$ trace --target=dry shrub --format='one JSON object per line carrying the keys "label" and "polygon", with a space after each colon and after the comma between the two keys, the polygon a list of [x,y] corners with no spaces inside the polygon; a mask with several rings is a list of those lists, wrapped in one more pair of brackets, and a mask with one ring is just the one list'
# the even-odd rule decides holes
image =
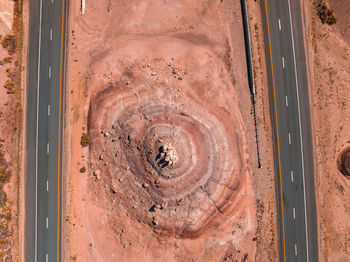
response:
{"label": "dry shrub", "polygon": [[80,168],[79,172],[80,170],[80,173],[85,173],[86,172],[86,168],[85,167],[81,167],[83,168]]}
{"label": "dry shrub", "polygon": [[8,90],[11,90],[14,86],[13,81],[10,79],[6,80],[6,81],[4,85],[4,88]]}
{"label": "dry shrub", "polygon": [[3,65],[7,63],[11,63],[13,58],[11,57],[13,56],[7,56],[2,60],[0,60],[0,65]]}
{"label": "dry shrub", "polygon": [[14,94],[16,91],[14,87],[14,83],[13,83],[12,79],[9,79],[5,82],[4,87],[6,90],[7,88],[7,94]]}
{"label": "dry shrub", "polygon": [[7,50],[10,55],[14,54],[14,53],[16,49],[16,41],[14,36],[12,35],[7,35],[1,40],[1,44],[3,48],[7,49]]}
{"label": "dry shrub", "polygon": [[322,23],[325,23],[329,25],[335,24],[337,21],[337,20],[333,13],[334,13],[334,10],[328,7],[326,3],[324,2],[319,2],[317,3],[316,4],[316,8],[317,14],[319,17]]}
{"label": "dry shrub", "polygon": [[83,133],[81,137],[81,139],[80,144],[84,147],[88,146],[90,143],[90,137],[87,135],[89,134]]}

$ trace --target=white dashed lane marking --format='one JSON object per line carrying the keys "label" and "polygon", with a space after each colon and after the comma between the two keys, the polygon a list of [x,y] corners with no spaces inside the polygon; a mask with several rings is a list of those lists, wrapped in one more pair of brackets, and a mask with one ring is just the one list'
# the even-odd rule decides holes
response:
{"label": "white dashed lane marking", "polygon": [[281,31],[281,23],[280,19],[278,19],[279,31]]}
{"label": "white dashed lane marking", "polygon": [[289,144],[291,144],[291,136],[289,132],[288,135]]}

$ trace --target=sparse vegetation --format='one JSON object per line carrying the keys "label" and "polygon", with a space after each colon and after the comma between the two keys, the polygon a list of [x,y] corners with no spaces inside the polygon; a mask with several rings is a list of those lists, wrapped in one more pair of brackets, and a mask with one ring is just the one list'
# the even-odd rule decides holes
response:
{"label": "sparse vegetation", "polygon": [[[21,146],[19,143],[21,137],[22,121],[23,113],[21,103],[23,98],[21,90],[22,64],[23,28],[22,12],[23,10],[23,1],[13,0],[13,10],[12,33],[5,36],[0,37],[0,43],[2,47],[7,50],[8,55],[0,61],[0,65],[10,64],[6,69],[8,80],[3,84],[8,94],[14,94],[11,99],[3,104],[11,111],[11,120],[3,119],[5,128],[1,128],[1,132],[9,135],[6,147],[0,146],[0,237],[0,261],[14,261],[13,254],[16,250],[16,238],[18,218],[12,209],[12,205],[16,211],[18,207],[17,204],[18,199],[14,188],[11,194],[14,197],[8,198],[4,190],[4,186],[11,181],[14,187],[19,181],[19,173],[20,167],[19,150]],[[5,158],[3,148],[6,148],[10,161],[10,165]],[[1,144],[6,141],[0,139]],[[18,186],[15,190],[19,190]]]}
{"label": "sparse vegetation", "polygon": [[315,2],[316,6],[317,15],[318,15],[322,23],[327,23],[325,24],[331,25],[335,24],[337,21],[336,17],[334,15],[334,10],[328,7],[328,6],[325,2],[321,1],[323,2]]}
{"label": "sparse vegetation", "polygon": [[81,139],[80,143],[83,147],[87,147],[90,143],[90,138],[87,133],[83,133],[81,137]]}
{"label": "sparse vegetation", "polygon": [[80,168],[79,172],[80,170],[80,173],[85,173],[86,172],[86,168],[85,167],[81,167],[83,168]]}

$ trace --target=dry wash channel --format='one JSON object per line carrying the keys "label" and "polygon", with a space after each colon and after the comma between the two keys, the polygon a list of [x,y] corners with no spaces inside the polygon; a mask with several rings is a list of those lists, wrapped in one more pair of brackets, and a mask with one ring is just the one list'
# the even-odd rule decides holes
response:
{"label": "dry wash channel", "polygon": [[[186,41],[159,37],[157,41],[157,51],[149,52],[151,43],[146,39],[128,41],[127,45],[112,51],[121,55],[115,62],[116,70],[112,71],[108,85],[96,86],[97,92],[91,97],[88,116],[88,133],[92,140],[90,151],[91,166],[95,175],[109,181],[114,186],[109,196],[119,201],[133,218],[152,227],[157,231],[165,233],[174,231],[183,236],[197,236],[214,217],[228,218],[241,209],[236,205],[240,198],[239,189],[241,177],[245,175],[244,162],[242,128],[239,114],[232,115],[218,103],[225,95],[225,91],[230,84],[229,76],[223,62],[206,48],[199,48]],[[137,44],[140,51],[138,55],[130,54],[129,49]],[[182,50],[181,54],[172,53],[171,50]],[[219,81],[210,81],[211,78],[220,79]],[[187,61],[181,65],[185,56]],[[235,96],[231,89],[230,96]],[[220,99],[211,99],[215,96]]]}

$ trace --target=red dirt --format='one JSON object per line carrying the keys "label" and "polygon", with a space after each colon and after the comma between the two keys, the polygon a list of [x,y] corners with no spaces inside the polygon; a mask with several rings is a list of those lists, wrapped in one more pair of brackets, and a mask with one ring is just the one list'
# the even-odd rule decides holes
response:
{"label": "red dirt", "polygon": [[319,231],[320,261],[350,261],[350,180],[339,171],[337,165],[341,152],[349,146],[350,120],[350,95],[348,91],[348,86],[350,82],[350,45],[349,18],[350,2],[343,0],[333,0],[328,2],[329,8],[334,9],[334,14],[337,19],[337,23],[331,26],[322,23],[317,15],[313,1],[306,1],[304,5],[306,39],[308,54],[311,108],[314,140],[317,200]]}
{"label": "red dirt", "polygon": [[17,8],[21,5],[12,1],[4,0],[0,0],[0,33],[1,37],[0,42],[0,120],[1,123],[0,128],[0,261],[23,261],[23,229],[22,225],[23,213],[22,196],[20,192],[23,192],[23,174],[21,170],[23,163],[22,154],[23,136],[22,123],[23,117],[22,105],[23,100],[22,91],[24,87],[23,82],[24,70],[22,70],[22,57],[25,52],[22,48],[23,31],[22,16],[24,13]]}
{"label": "red dirt", "polygon": [[[266,106],[258,111],[263,147],[263,169],[256,169],[256,149],[245,63],[244,44],[239,3],[231,4],[212,1],[184,1],[175,2],[153,1],[124,1],[88,2],[85,15],[81,16],[78,3],[70,3],[67,87],[67,108],[65,129],[66,209],[65,221],[66,259],[73,261],[177,261],[250,261],[276,258],[276,246],[274,188],[270,122],[264,117],[268,110]],[[82,133],[87,133],[91,141],[89,147],[81,147],[80,142]],[[260,99],[268,99],[266,90],[259,85]],[[257,76],[258,83],[267,82],[263,76]],[[255,48],[256,60],[261,54],[261,49]],[[78,172],[83,166],[88,170],[84,173]],[[252,8],[258,8],[251,2]]]}

